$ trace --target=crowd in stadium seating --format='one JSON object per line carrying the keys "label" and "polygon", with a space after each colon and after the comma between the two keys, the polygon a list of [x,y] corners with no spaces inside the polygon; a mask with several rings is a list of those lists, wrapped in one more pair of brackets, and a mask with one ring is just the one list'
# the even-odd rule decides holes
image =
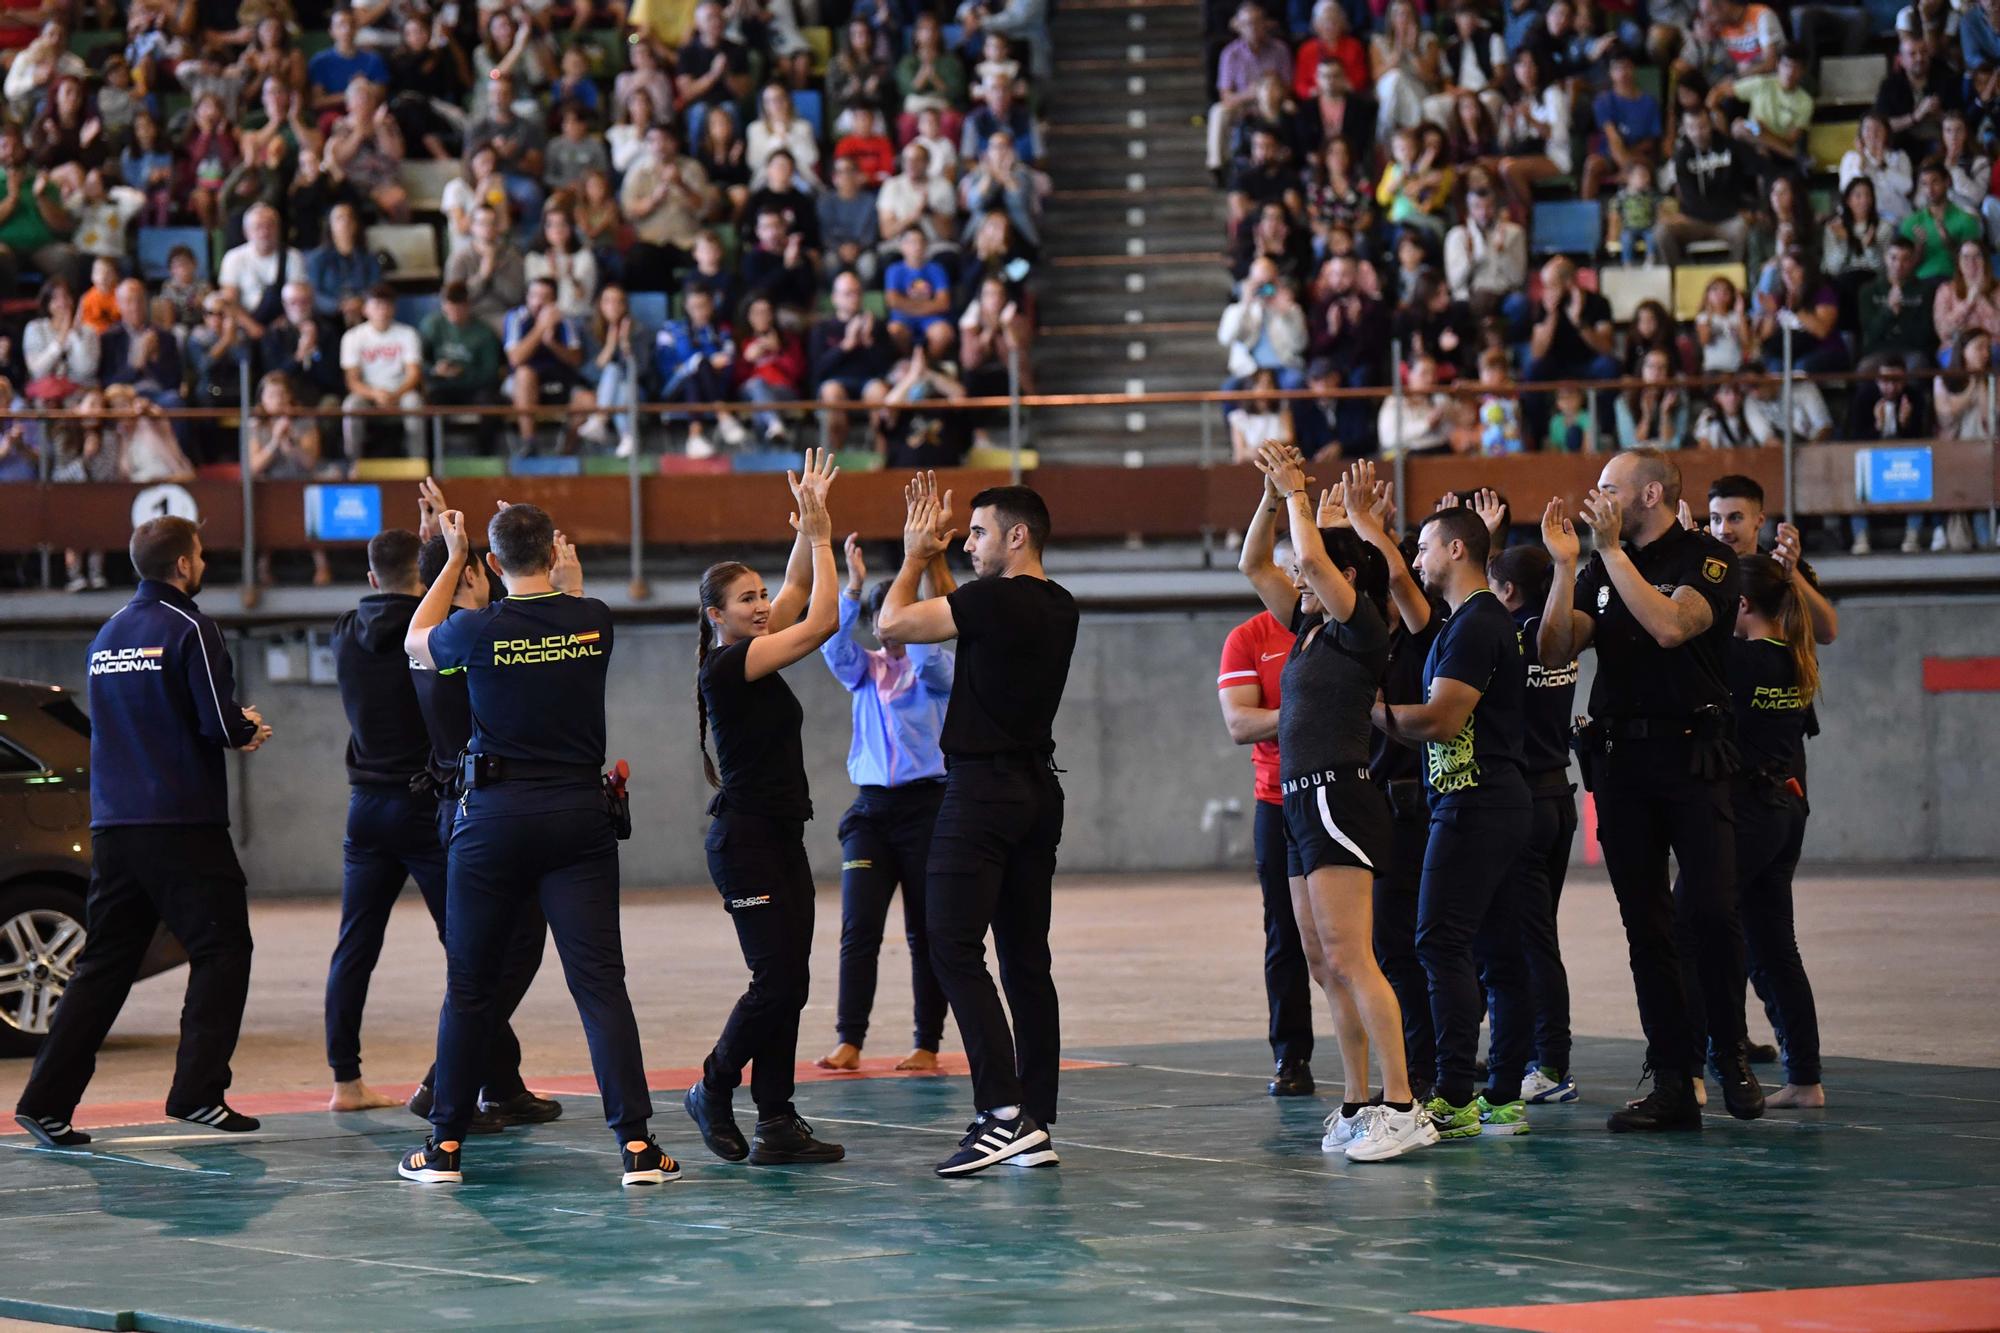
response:
{"label": "crowd in stadium seating", "polygon": [[[1809,374],[1852,373],[1844,383],[1792,383],[1790,421],[1796,440],[1989,440],[1994,432],[1989,377],[2000,307],[1991,254],[2000,244],[2000,0],[1792,4],[1787,21],[1758,0],[1249,0],[1205,0],[1216,99],[1208,118],[1208,166],[1226,195],[1233,297],[1219,325],[1230,389],[1404,385],[1401,405],[1354,400],[1247,403],[1231,417],[1239,457],[1275,432],[1307,450],[1511,452],[1623,447],[1717,447],[1770,444],[1786,430],[1784,396],[1768,385],[1677,388],[1677,377],[1783,368],[1788,328],[1792,367]],[[1933,550],[1992,545],[1984,514],[1942,517],[1927,539]],[[1641,379],[1624,391],[1536,390],[1538,382]],[[1858,518],[1840,535],[1862,554],[1878,537]],[[1905,551],[1927,543],[1918,518],[1897,534]],[[1443,394],[1451,383],[1478,383],[1479,393]]]}
{"label": "crowd in stadium seating", "polygon": [[[765,405],[797,400],[869,402],[878,412],[829,416],[834,440],[915,467],[953,464],[988,426],[981,416],[923,410],[923,402],[1006,391],[1010,357],[1027,367],[1042,199],[1047,191],[1034,107],[1051,74],[1046,0],[967,0],[956,10],[870,0],[638,0],[386,0],[333,10],[309,0],[0,0],[0,56],[8,59],[0,137],[0,295],[17,313],[0,324],[0,390],[16,409],[69,406],[72,420],[9,422],[0,436],[0,480],[166,480],[246,464],[264,478],[334,474],[367,455],[427,452],[427,422],[341,413],[429,404],[518,406],[480,419],[463,448],[520,456],[629,451],[666,441],[698,460],[810,426]],[[168,423],[153,409],[241,407],[246,366],[253,397],[278,416],[254,423],[250,457],[241,460],[235,422]],[[635,403],[741,403],[741,409],[640,422]],[[531,414],[558,402],[591,409],[560,425]]]}

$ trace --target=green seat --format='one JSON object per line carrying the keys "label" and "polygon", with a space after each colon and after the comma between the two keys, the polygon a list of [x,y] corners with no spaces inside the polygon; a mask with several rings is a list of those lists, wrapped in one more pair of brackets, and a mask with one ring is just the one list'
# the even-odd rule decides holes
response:
{"label": "green seat", "polygon": [[68,47],[69,51],[81,58],[88,64],[96,65],[94,54],[107,46],[121,48],[125,45],[125,33],[116,29],[78,30],[71,34]]}
{"label": "green seat", "polygon": [[1653,95],[1656,99],[1661,97],[1663,80],[1661,70],[1656,66],[1637,64],[1634,71],[1635,82],[1642,91]]}
{"label": "green seat", "polygon": [[883,460],[880,454],[872,451],[846,450],[836,454],[836,464],[842,471],[853,472],[867,472],[881,470],[883,466]]}
{"label": "green seat", "polygon": [[609,80],[626,69],[626,42],[622,33],[616,29],[587,29],[581,32],[567,30],[557,35],[558,48],[565,50],[573,46],[585,47],[592,78],[600,80]]}
{"label": "green seat", "polygon": [[[602,455],[585,455],[582,460],[582,470],[584,476],[625,476],[631,471],[633,464],[631,459]],[[657,460],[651,456],[642,456],[638,461],[639,475],[650,475],[657,471]]]}
{"label": "green seat", "polygon": [[308,62],[315,55],[324,50],[330,49],[334,45],[331,33],[323,28],[308,28],[298,36],[298,47]]}
{"label": "green seat", "polygon": [[879,320],[886,320],[889,313],[885,294],[878,290],[865,290],[862,299],[863,308],[876,316]]}
{"label": "green seat", "polygon": [[443,460],[443,475],[446,479],[459,478],[496,478],[506,476],[506,459],[499,457],[471,456],[447,456]]}

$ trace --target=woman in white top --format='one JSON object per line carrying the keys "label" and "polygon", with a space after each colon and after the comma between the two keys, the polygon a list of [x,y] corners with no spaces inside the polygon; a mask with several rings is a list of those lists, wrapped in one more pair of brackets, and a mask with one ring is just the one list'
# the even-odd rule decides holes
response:
{"label": "woman in white top", "polygon": [[1750,356],[1754,343],[1744,299],[1731,278],[1720,276],[1711,279],[1704,292],[1703,304],[1694,321],[1704,374],[1727,373],[1740,370]]}
{"label": "woman in white top", "polygon": [[1913,209],[1914,176],[1909,155],[1891,144],[1887,120],[1871,110],[1859,122],[1855,147],[1844,154],[1839,167],[1839,183],[1843,192],[1854,179],[1866,176],[1874,185],[1876,206],[1884,221],[1892,225],[1899,224]]}
{"label": "woman in white top", "polygon": [[542,219],[543,245],[527,254],[524,261],[525,278],[529,283],[544,277],[555,283],[556,302],[565,317],[580,324],[593,313],[599,278],[595,254],[581,241],[568,210],[553,207],[545,209]]}
{"label": "woman in white top", "polygon": [[638,87],[622,104],[622,119],[605,130],[605,135],[612,167],[622,177],[646,152],[646,134],[652,125],[659,122],[659,105],[645,87]]}
{"label": "woman in white top", "polygon": [[1945,114],[1941,123],[1942,134],[1941,161],[1949,177],[1949,199],[1964,209],[1979,214],[1985,222],[1989,246],[2000,248],[2000,200],[1991,193],[1992,165],[1990,158],[1978,154],[1972,146],[1969,130],[1962,112],[1950,111]]}
{"label": "woman in white top", "polygon": [[[1240,464],[1254,459],[1260,447],[1267,442],[1291,444],[1293,437],[1291,415],[1284,405],[1269,399],[1258,399],[1238,403],[1228,414],[1233,461]],[[1267,393],[1276,389],[1276,376],[1271,370],[1259,370],[1244,388]]]}
{"label": "woman in white top", "polygon": [[1371,69],[1378,106],[1377,141],[1386,143],[1395,129],[1413,127],[1423,120],[1425,99],[1440,92],[1444,79],[1440,46],[1435,35],[1421,27],[1413,0],[1391,0],[1382,26],[1371,39],[1369,49]]}
{"label": "woman in white top", "polygon": [[26,324],[23,345],[29,381],[29,397],[41,403],[48,396],[37,391],[36,381],[67,382],[76,388],[96,385],[99,365],[99,341],[95,332],[81,322],[74,294],[66,280],[58,276],[45,282],[40,297],[40,316]]}
{"label": "woman in white top", "polygon": [[1545,88],[1534,53],[1524,49],[1515,56],[1511,69],[1512,76],[1502,91],[1503,105],[1497,119],[1498,138],[1502,155],[1497,168],[1518,216],[1524,222],[1531,213],[1533,187],[1539,181],[1571,172],[1573,164],[1570,135],[1571,101],[1565,83],[1560,80]]}
{"label": "woman in white top", "polygon": [[440,208],[447,222],[447,261],[471,244],[473,214],[480,205],[487,205],[499,209],[502,231],[511,229],[511,210],[508,206],[504,179],[499,170],[497,152],[489,145],[482,145],[471,154],[462,173],[448,182],[441,193]]}
{"label": "woman in white top", "polygon": [[645,93],[652,108],[672,107],[674,99],[671,80],[663,64],[658,50],[649,38],[636,38],[627,45],[631,68],[617,75],[613,84],[613,103],[619,106],[628,106],[634,94]]}
{"label": "woman in white top", "polygon": [[1405,394],[1384,399],[1378,413],[1378,433],[1382,458],[1391,460],[1398,452],[1419,453],[1442,451],[1451,444],[1452,404],[1449,396],[1434,391],[1437,379],[1437,362],[1430,355],[1419,355],[1409,364]]}
{"label": "woman in white top", "polygon": [[760,97],[761,115],[748,126],[746,160],[753,174],[761,173],[770,155],[780,147],[788,150],[800,175],[817,191],[824,188],[815,170],[819,159],[819,148],[813,127],[795,112],[789,93],[781,84],[766,85]]}

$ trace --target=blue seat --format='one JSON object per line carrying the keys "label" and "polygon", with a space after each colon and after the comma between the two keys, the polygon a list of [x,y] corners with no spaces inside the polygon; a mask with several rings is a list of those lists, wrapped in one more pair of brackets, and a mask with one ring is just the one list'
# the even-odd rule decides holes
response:
{"label": "blue seat", "polygon": [[656,331],[665,325],[669,317],[668,294],[660,291],[629,291],[627,295],[631,316],[635,324],[647,329]]}
{"label": "blue seat", "polygon": [[194,255],[199,277],[206,278],[213,274],[210,262],[208,233],[200,227],[141,227],[137,234],[137,255],[141,276],[149,282],[157,282],[168,278],[168,255],[176,246],[186,246]]}
{"label": "blue seat", "polygon": [[732,459],[733,471],[740,473],[781,473],[798,466],[798,455],[790,452],[753,451],[735,454]]}
{"label": "blue seat", "polygon": [[441,299],[437,293],[399,295],[395,302],[396,320],[413,328],[419,328],[427,317],[440,309]]}
{"label": "blue seat", "polygon": [[817,89],[805,89],[792,92],[791,97],[795,111],[813,125],[816,136],[825,137],[823,94]]}
{"label": "blue seat", "polygon": [[1537,202],[1534,206],[1531,231],[1531,252],[1538,256],[1569,254],[1595,258],[1603,242],[1604,224],[1600,205],[1593,201],[1565,200]]}
{"label": "blue seat", "polygon": [[509,474],[515,476],[565,477],[579,476],[582,472],[582,460],[577,455],[562,456],[527,456],[512,459],[509,463]]}

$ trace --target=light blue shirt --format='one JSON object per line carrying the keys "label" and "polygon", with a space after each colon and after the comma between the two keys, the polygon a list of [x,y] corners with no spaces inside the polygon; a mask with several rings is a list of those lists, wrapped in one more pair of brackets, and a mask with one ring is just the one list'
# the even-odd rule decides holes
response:
{"label": "light blue shirt", "polygon": [[941,645],[910,644],[899,659],[882,650],[864,649],[850,634],[860,610],[859,600],[842,591],[838,632],[820,650],[832,674],[852,695],[852,740],[847,765],[850,778],[858,786],[895,787],[918,781],[944,778],[945,766],[939,743],[954,674],[954,653]]}

